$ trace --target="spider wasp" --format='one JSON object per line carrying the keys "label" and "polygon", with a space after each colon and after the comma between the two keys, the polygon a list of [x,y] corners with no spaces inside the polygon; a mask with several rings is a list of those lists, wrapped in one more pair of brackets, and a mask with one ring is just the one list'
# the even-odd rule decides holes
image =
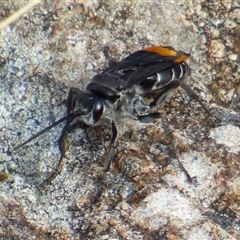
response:
{"label": "spider wasp", "polygon": [[[67,147],[66,141],[68,132],[75,127],[88,128],[97,125],[101,125],[108,126],[111,130],[110,146],[105,158],[104,167],[104,172],[109,169],[112,159],[118,136],[118,131],[115,123],[118,118],[124,118],[129,117],[135,120],[143,122],[150,122],[160,117],[160,114],[151,110],[155,107],[161,104],[170,97],[172,92],[179,86],[183,87],[192,96],[198,99],[196,95],[182,82],[186,77],[190,75],[190,68],[185,61],[190,55],[182,51],[176,51],[172,46],[151,46],[133,53],[122,60],[93,77],[87,86],[85,91],[75,88],[70,89],[67,100],[67,115],[52,124],[23,143],[16,146],[14,149],[18,149],[45,132],[62,122],[66,121],[60,137],[58,143],[61,156],[56,172],[51,175],[48,182],[52,180],[60,171]],[[151,96],[152,101],[146,101],[147,96]],[[205,107],[200,103],[206,111]]]}

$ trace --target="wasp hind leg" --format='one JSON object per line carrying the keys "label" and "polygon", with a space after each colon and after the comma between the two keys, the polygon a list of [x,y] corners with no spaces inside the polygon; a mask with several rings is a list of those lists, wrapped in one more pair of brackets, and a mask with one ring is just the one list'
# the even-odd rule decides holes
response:
{"label": "wasp hind leg", "polygon": [[161,89],[161,90],[156,97],[150,104],[149,107],[152,108],[156,106],[160,105],[168,99],[170,98],[175,89],[179,87],[180,85],[180,84],[179,80],[175,80],[173,81],[166,86],[165,88]]}
{"label": "wasp hind leg", "polygon": [[[220,121],[221,120],[213,116],[209,109],[206,107],[198,95],[193,91],[191,87],[189,87],[186,83],[182,82],[181,83],[180,85],[183,90],[184,88],[184,90],[191,99],[193,99],[199,103],[202,108],[205,112],[208,117],[208,119],[214,128]],[[214,121],[213,119],[214,117]]]}
{"label": "wasp hind leg", "polygon": [[161,118],[161,113],[157,112],[154,112],[149,114],[143,115],[138,115],[137,118],[140,122],[145,123],[151,123],[155,121],[157,119]]}
{"label": "wasp hind leg", "polygon": [[174,149],[175,144],[176,146],[175,139],[171,130],[169,126],[169,123],[166,117],[162,115],[161,116],[161,120],[167,132],[167,134],[170,138],[171,146],[170,153],[171,157],[176,159],[180,168],[183,172],[187,178],[187,179],[189,183],[196,183],[195,178],[190,176],[190,175],[179,159]]}
{"label": "wasp hind leg", "polygon": [[[156,106],[160,105],[164,102],[170,97],[172,92],[178,87],[179,87],[179,80],[174,80],[176,81],[173,81],[169,84],[163,89],[161,89],[161,90],[154,99],[149,105],[148,108],[153,108]],[[140,122],[146,123],[150,123],[157,119],[161,118],[161,114],[158,112],[154,112],[144,115],[139,115],[136,112],[137,118]]]}

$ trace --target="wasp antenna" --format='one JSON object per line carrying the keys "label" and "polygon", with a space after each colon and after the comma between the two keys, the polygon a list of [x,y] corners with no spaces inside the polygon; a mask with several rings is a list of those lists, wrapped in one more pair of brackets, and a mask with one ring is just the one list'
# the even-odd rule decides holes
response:
{"label": "wasp antenna", "polygon": [[31,141],[48,131],[59,124],[69,119],[70,118],[74,118],[79,114],[73,113],[69,115],[67,115],[50,125],[41,131],[34,135],[24,142],[14,147],[13,150],[16,150],[22,147]]}

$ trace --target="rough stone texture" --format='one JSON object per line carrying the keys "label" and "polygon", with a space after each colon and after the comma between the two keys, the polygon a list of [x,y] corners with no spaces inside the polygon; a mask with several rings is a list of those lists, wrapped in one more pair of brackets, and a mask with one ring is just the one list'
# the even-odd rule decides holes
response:
{"label": "rough stone texture", "polygon": [[[165,1],[46,1],[3,30],[0,36],[0,140],[1,144],[0,171],[2,175],[0,186],[0,239],[12,239],[202,239],[240,239],[240,165],[239,122],[240,103],[239,36],[240,28],[239,1],[207,1],[202,0],[186,1],[169,0]],[[168,120],[174,139],[172,143],[168,130],[161,120],[152,124],[141,124],[131,120],[123,121],[122,134],[116,150],[115,159],[109,172],[103,173],[102,168],[109,137],[107,130],[99,127],[87,132],[78,129],[70,134],[71,146],[67,154],[62,171],[48,187],[40,185],[56,168],[59,158],[59,153],[56,141],[61,131],[62,124],[17,151],[12,151],[12,147],[65,115],[65,100],[70,87],[74,86],[83,89],[93,75],[103,70],[112,59],[119,60],[132,52],[149,45],[169,45],[187,52],[191,52],[189,63],[192,69],[192,78],[189,83],[209,109],[221,109],[217,116],[225,121],[227,125],[213,127],[209,117],[197,102],[189,98],[183,90],[178,89],[172,99],[158,108]],[[1,2],[0,18],[4,19],[28,1]],[[179,166],[176,155],[194,180],[192,184],[188,182],[186,176]]]}

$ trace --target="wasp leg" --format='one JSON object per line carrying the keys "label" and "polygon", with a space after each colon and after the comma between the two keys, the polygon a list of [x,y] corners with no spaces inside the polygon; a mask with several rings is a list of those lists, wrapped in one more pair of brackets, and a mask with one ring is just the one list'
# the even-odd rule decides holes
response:
{"label": "wasp leg", "polygon": [[67,135],[69,131],[69,127],[71,123],[73,120],[73,118],[68,118],[68,119],[63,129],[59,139],[58,138],[58,143],[60,154],[61,152],[61,157],[66,157],[65,154],[67,150],[68,146],[67,141]]}
{"label": "wasp leg", "polygon": [[240,113],[237,113],[227,109],[221,108],[216,108],[218,109],[213,109],[213,113],[212,113],[215,119],[216,118],[220,123],[221,121],[221,125],[228,124],[230,124],[234,126],[240,127]]}
{"label": "wasp leg", "polygon": [[161,104],[168,99],[176,88],[180,86],[180,84],[179,80],[174,80],[176,81],[173,81],[169,84],[163,89],[162,88],[160,92],[157,96],[150,104],[149,107],[151,108]]}
{"label": "wasp leg", "polygon": [[138,115],[137,117],[140,122],[145,123],[151,123],[155,120],[160,118],[161,117],[161,113],[157,112],[155,112],[145,115]]}
{"label": "wasp leg", "polygon": [[[179,80],[174,80],[176,81],[173,81],[169,84],[163,89],[161,89],[161,90],[155,98],[149,105],[148,107],[152,108],[163,103],[165,101],[170,97],[172,92],[178,87],[179,87]],[[161,114],[157,112],[155,112],[145,115],[137,115],[138,120],[144,123],[148,123],[152,122],[156,119],[159,119],[161,116]]]}
{"label": "wasp leg", "polygon": [[173,149],[174,149],[174,138],[167,119],[165,116],[161,115],[161,120],[165,127],[167,131],[168,135],[169,137],[170,135],[171,146],[172,144],[171,154],[173,157],[173,158],[177,159],[178,163],[179,166],[186,176],[188,181],[188,182],[193,183],[194,178],[192,178],[185,168],[180,161],[175,152]]}
{"label": "wasp leg", "polygon": [[61,156],[58,163],[57,167],[51,175],[41,183],[41,187],[46,187],[46,186],[51,184],[58,174],[61,172],[64,162],[63,163],[64,156]]}
{"label": "wasp leg", "polygon": [[69,126],[70,125],[66,126],[65,125],[66,129],[64,127],[64,129],[61,136],[58,141],[59,141],[59,147],[61,152],[61,156],[60,158],[57,166],[53,173],[45,180],[43,181],[42,186],[46,185],[50,185],[52,182],[61,171],[64,163],[62,159],[67,158],[65,154],[65,151],[66,153],[68,147],[67,138],[67,133],[68,133],[79,127],[80,128],[85,129],[89,127],[89,126],[83,123],[75,122],[77,123],[74,123]]}
{"label": "wasp leg", "polygon": [[66,124],[61,134],[59,139],[58,140],[58,144],[59,150],[61,154],[61,157],[65,157],[67,158],[65,154],[67,150],[68,146],[67,141],[67,136],[68,130],[67,130],[70,123],[67,126]]}
{"label": "wasp leg", "polygon": [[78,90],[80,89],[74,88],[72,87],[69,91],[68,97],[67,100],[67,114],[69,115],[74,109],[76,105],[77,97],[80,94],[82,94],[82,91]]}
{"label": "wasp leg", "polygon": [[67,135],[70,130],[74,128],[74,124],[71,125],[71,124],[74,119],[75,118],[81,114],[74,113],[74,109],[76,105],[77,96],[82,93],[81,92],[81,91],[76,88],[71,88],[68,95],[67,102],[67,111],[66,122],[59,139],[58,140],[58,144],[61,155],[57,167],[54,171],[47,179],[43,181],[42,185],[48,185],[52,183],[52,182],[55,178],[61,171],[63,166],[63,159],[66,158],[67,158],[65,154],[67,150],[68,146]]}
{"label": "wasp leg", "polygon": [[82,122],[76,122],[70,125],[71,122],[69,122],[69,124],[65,126],[60,137],[58,141],[59,145],[60,152],[62,157],[63,157],[67,158],[65,154],[68,148],[68,144],[67,135],[72,131],[77,128],[86,129],[90,126]]}
{"label": "wasp leg", "polygon": [[64,128],[58,141],[60,153],[61,153],[61,156],[66,157],[65,155],[65,151],[66,153],[68,147],[67,134],[77,128],[86,129],[90,126],[83,122],[76,122],[72,124],[71,123],[73,119],[71,120],[68,121],[70,122],[67,122]]}
{"label": "wasp leg", "polygon": [[61,135],[59,139],[58,140],[59,149],[61,154],[58,164],[56,168],[48,178],[44,180],[41,186],[44,187],[51,184],[52,182],[61,171],[64,163],[63,160],[65,158],[67,158],[65,154],[67,150],[68,147],[67,138],[68,129],[70,124],[73,119],[73,118],[68,119],[65,125]]}
{"label": "wasp leg", "polygon": [[63,129],[60,137],[58,141],[59,148],[61,155],[61,157],[66,157],[65,154],[66,151],[68,146],[67,141],[67,134],[69,130],[69,127],[71,123],[76,116],[75,115],[71,117],[71,113],[73,112],[76,105],[77,96],[82,93],[79,89],[75,88],[71,88],[68,95],[67,102],[67,117],[68,117],[65,125]]}
{"label": "wasp leg", "polygon": [[[173,147],[174,138],[172,133],[169,127],[168,121],[167,121],[166,117],[165,117],[160,113],[156,112],[145,115],[138,115],[138,120],[142,122],[147,123],[154,121],[156,119],[162,118],[161,119],[161,120],[167,130],[168,136],[170,136],[170,139],[172,147]],[[185,174],[186,175],[189,182],[192,183],[193,181],[193,180],[178,158],[175,152],[172,149],[171,154],[175,158],[176,158],[181,169]]]}
{"label": "wasp leg", "polygon": [[113,157],[114,149],[116,145],[117,139],[117,129],[113,120],[112,119],[111,127],[112,133],[111,135],[110,148],[105,159],[104,166],[104,171],[108,171],[110,167],[111,162]]}
{"label": "wasp leg", "polygon": [[[181,82],[180,86],[182,87],[190,98],[193,99],[199,103],[205,112],[209,117],[209,119],[213,125],[214,127],[216,124],[212,119],[212,115],[208,108],[206,107],[197,94],[195,94],[195,93],[186,83],[182,82]],[[219,120],[220,119],[215,118],[218,122]]]}

